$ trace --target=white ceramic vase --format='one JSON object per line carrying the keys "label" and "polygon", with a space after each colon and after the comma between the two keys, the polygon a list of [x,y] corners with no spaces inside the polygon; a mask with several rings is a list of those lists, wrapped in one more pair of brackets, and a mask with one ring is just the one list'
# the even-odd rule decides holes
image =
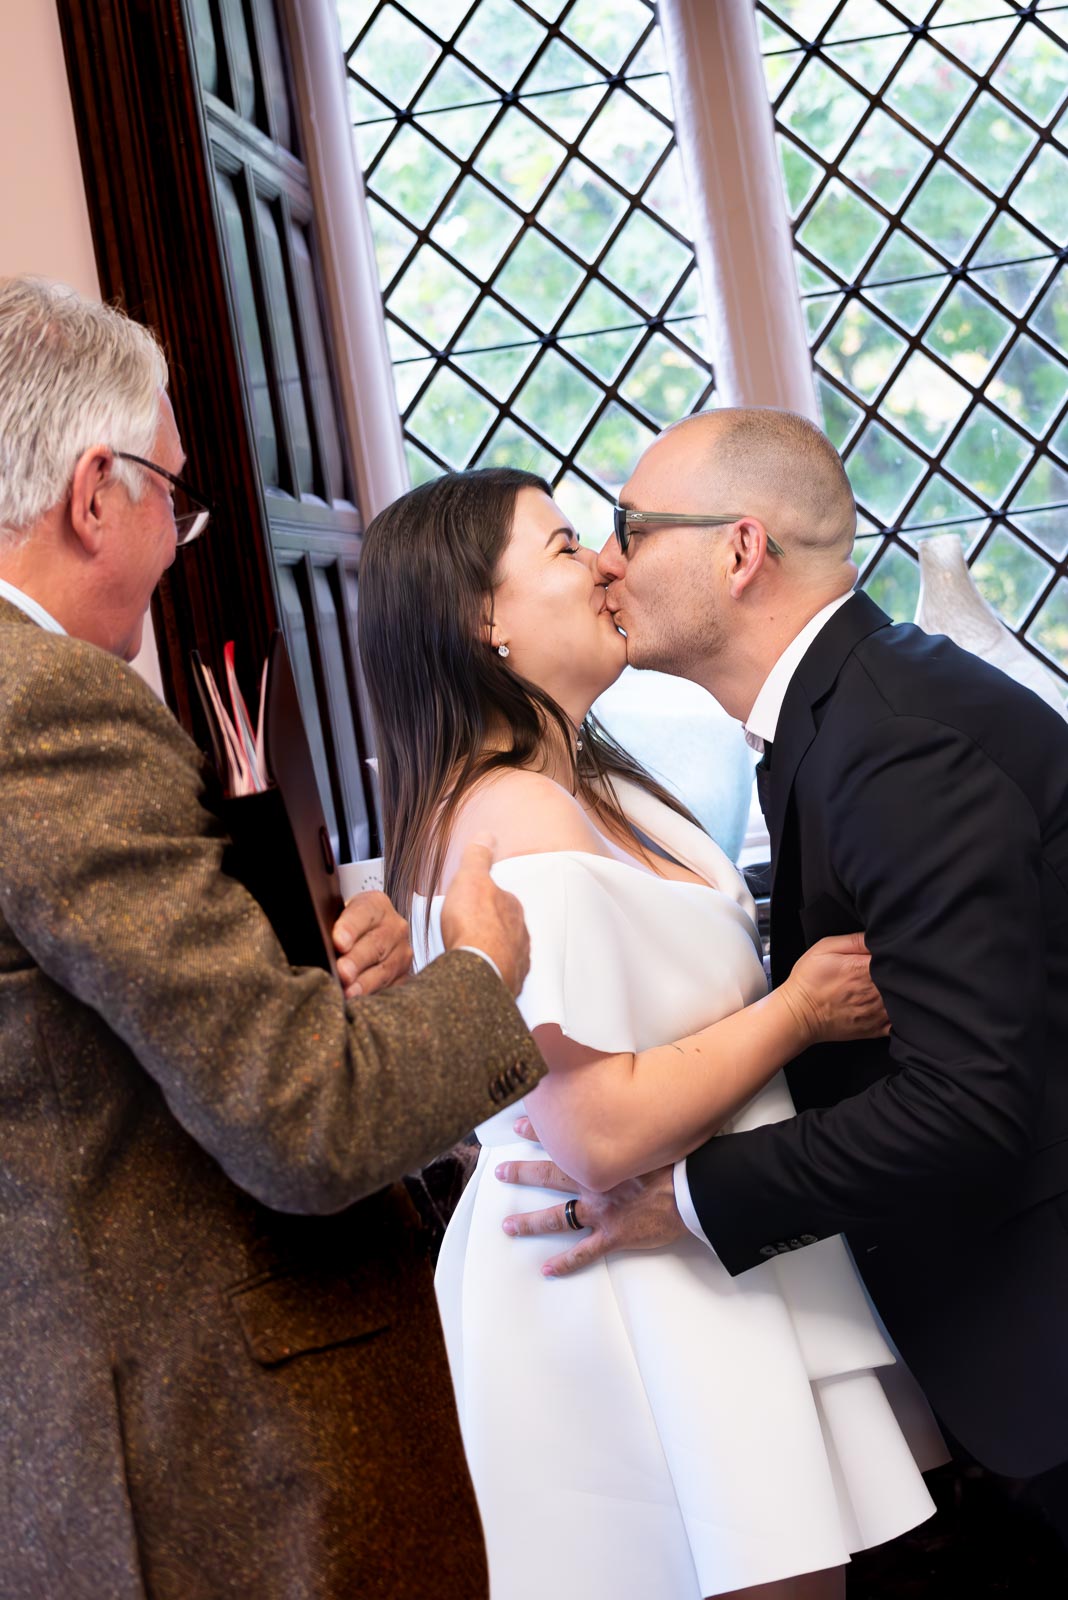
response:
{"label": "white ceramic vase", "polygon": [[1055,677],[1016,638],[1000,620],[981,595],[968,568],[960,538],[952,533],[930,535],[919,542],[921,585],[915,622],[927,632],[946,636],[1031,689],[1068,720],[1068,709]]}

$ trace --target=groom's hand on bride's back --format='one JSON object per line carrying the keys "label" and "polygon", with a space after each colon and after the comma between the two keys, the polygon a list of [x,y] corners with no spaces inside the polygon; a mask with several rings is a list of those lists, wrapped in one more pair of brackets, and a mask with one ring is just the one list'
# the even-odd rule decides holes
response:
{"label": "groom's hand on bride's back", "polygon": [[361,892],[349,900],[333,929],[333,941],[338,954],[338,974],[347,999],[367,995],[401,981],[410,973],[413,956],[408,923],[395,909],[387,896],[380,890]]}
{"label": "groom's hand on bride's back", "polygon": [[468,844],[446,893],[441,915],[441,935],[446,950],[467,947],[481,951],[493,962],[513,996],[520,992],[529,967],[529,938],[520,904],[516,897],[498,887],[489,874],[493,859],[493,842],[480,838]]}
{"label": "groom's hand on bride's back", "polygon": [[[585,1189],[549,1159],[499,1163],[494,1172],[501,1182],[559,1191],[574,1198],[574,1226],[567,1220],[567,1202],[543,1209],[516,1213],[504,1219],[503,1230],[514,1238],[556,1234],[575,1241],[569,1248],[545,1261],[540,1268],[543,1277],[567,1277],[611,1253],[625,1249],[651,1249],[671,1245],[688,1233],[676,1206],[672,1167],[665,1167],[638,1178],[627,1180],[604,1193]],[[537,1138],[528,1118],[520,1118],[515,1129],[525,1138]]]}

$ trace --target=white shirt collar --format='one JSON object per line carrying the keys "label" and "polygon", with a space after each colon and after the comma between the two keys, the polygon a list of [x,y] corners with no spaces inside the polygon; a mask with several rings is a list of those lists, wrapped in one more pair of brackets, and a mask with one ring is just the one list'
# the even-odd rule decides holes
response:
{"label": "white shirt collar", "polygon": [[812,643],[832,616],[854,595],[849,590],[818,611],[780,655],[760,690],[743,728],[746,741],[754,751],[763,754],[766,743],[774,741],[782,706],[792,678]]}
{"label": "white shirt collar", "polygon": [[35,621],[45,630],[60,635],[66,635],[66,629],[38,602],[13,585],[0,578],[0,596]]}

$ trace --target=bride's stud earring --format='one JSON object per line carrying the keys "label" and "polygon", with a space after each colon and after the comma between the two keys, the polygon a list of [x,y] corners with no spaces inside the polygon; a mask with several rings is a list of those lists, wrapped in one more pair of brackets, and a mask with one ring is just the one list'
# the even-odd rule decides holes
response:
{"label": "bride's stud earring", "polygon": [[503,658],[507,658],[510,654],[509,648],[505,643],[501,643],[497,648],[498,655]]}

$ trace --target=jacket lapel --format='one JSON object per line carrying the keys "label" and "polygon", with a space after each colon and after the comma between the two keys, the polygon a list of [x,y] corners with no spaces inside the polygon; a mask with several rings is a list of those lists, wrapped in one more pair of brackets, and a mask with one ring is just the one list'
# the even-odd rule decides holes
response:
{"label": "jacket lapel", "polygon": [[769,830],[772,860],[772,903],[774,907],[782,860],[783,831],[797,770],[817,731],[813,708],[832,690],[845,663],[857,645],[868,635],[890,624],[891,619],[864,593],[858,592],[834,614],[814,640],[790,682],[781,711],[775,737],[771,770]]}

